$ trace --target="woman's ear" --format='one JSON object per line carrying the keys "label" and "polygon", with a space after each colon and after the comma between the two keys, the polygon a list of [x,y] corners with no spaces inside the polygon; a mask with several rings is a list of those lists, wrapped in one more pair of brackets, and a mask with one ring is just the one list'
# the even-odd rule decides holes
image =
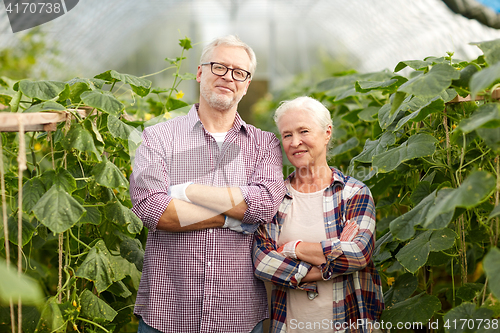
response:
{"label": "woman's ear", "polygon": [[328,144],[330,141],[330,140],[332,133],[332,125],[328,125],[326,131],[326,142],[327,146]]}

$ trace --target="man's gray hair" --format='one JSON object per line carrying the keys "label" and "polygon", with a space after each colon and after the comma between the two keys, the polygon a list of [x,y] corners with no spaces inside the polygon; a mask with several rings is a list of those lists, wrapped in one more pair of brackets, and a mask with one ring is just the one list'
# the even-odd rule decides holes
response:
{"label": "man's gray hair", "polygon": [[307,96],[301,96],[303,97],[298,97],[292,100],[282,102],[275,112],[274,119],[277,126],[280,119],[290,110],[295,109],[299,109],[307,111],[311,116],[314,121],[323,129],[326,130],[328,125],[332,125],[332,121],[330,112],[322,103],[315,99]]}
{"label": "man's gray hair", "polygon": [[236,47],[240,47],[244,49],[247,53],[250,59],[250,67],[248,70],[251,74],[253,78],[255,72],[257,63],[256,57],[254,52],[251,47],[242,41],[235,35],[229,35],[227,36],[221,37],[214,40],[210,43],[204,47],[201,55],[200,62],[201,63],[209,62],[213,51],[216,47],[221,45],[225,46]]}

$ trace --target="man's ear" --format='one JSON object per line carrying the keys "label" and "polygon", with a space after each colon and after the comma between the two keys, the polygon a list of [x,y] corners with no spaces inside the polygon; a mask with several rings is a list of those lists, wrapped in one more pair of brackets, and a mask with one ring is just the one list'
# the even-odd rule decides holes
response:
{"label": "man's ear", "polygon": [[202,66],[200,65],[199,65],[197,70],[196,79],[196,80],[199,84],[201,81],[202,70]]}
{"label": "man's ear", "polygon": [[246,82],[246,84],[243,95],[246,95],[248,88],[250,84],[251,80],[248,80],[248,82]]}

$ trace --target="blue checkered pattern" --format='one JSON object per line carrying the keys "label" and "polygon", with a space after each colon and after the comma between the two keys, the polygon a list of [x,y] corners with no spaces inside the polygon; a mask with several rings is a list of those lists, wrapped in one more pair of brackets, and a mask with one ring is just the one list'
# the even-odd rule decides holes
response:
{"label": "blue checkered pattern", "polygon": [[[328,240],[322,241],[323,251],[327,260],[321,267],[324,280],[333,280],[333,298],[332,321],[340,323],[352,323],[360,319],[374,321],[378,320],[384,307],[384,302],[380,278],[371,258],[375,242],[375,206],[369,189],[359,181],[343,174],[338,170],[333,168],[332,184],[323,193],[324,224]],[[273,282],[271,320],[271,333],[286,333],[286,297],[288,289],[299,289],[313,293],[317,292],[316,283],[301,283],[301,279],[309,272],[311,265],[303,261],[290,259],[277,252],[277,242],[286,216],[293,202],[293,197],[288,190],[272,223],[260,226],[257,232],[253,250],[255,273],[261,280]],[[347,220],[355,221],[360,228],[356,237],[350,242],[339,242],[344,225]],[[366,327],[355,327],[351,325],[347,332],[365,332]],[[288,184],[295,174],[291,174],[286,181]]]}

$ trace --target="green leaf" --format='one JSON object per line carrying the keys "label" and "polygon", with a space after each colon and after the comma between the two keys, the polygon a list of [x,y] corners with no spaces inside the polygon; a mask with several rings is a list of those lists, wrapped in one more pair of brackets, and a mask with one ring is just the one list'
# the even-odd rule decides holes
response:
{"label": "green leaf", "polygon": [[9,106],[12,100],[12,99],[15,94],[8,94],[1,92],[0,93],[0,104],[2,104],[6,106]]}
{"label": "green leaf", "polygon": [[27,180],[23,186],[23,212],[30,213],[32,209],[45,192],[45,187],[41,179],[37,177],[38,178],[34,178]]}
{"label": "green leaf", "polygon": [[194,80],[196,79],[196,75],[192,73],[186,72],[188,73],[185,73],[181,75],[179,75],[179,79],[180,78],[183,80]]}
{"label": "green leaf", "polygon": [[182,108],[183,107],[187,106],[189,105],[185,102],[177,99],[171,98],[169,98],[166,104],[166,108],[169,112],[170,111]]}
{"label": "green leaf", "polygon": [[371,106],[366,108],[358,114],[358,118],[362,120],[367,122],[371,122],[376,121],[375,115],[377,115],[380,109],[380,107]]}
{"label": "green leaf", "polygon": [[428,230],[422,233],[412,240],[401,249],[396,256],[397,259],[401,264],[405,268],[412,273],[414,273],[427,262],[427,259],[430,252],[438,252],[450,248],[455,243],[456,234],[450,229],[446,228],[439,230]]}
{"label": "green leaf", "polygon": [[431,65],[432,65],[432,61],[411,60],[410,60],[406,61],[403,61],[399,62],[395,68],[394,72],[398,72],[408,66],[415,70],[421,70],[429,68],[427,67]]}
{"label": "green leaf", "polygon": [[487,64],[491,65],[490,66],[500,62],[500,39],[496,39],[498,40],[480,42],[478,43],[470,43],[471,45],[475,45],[480,48],[483,52],[484,54],[484,58]]}
{"label": "green leaf", "polygon": [[329,156],[336,156],[344,153],[355,148],[359,145],[359,141],[356,137],[352,137],[347,141],[342,144],[338,145],[333,149],[329,151]]}
{"label": "green leaf", "polygon": [[372,141],[368,139],[367,140],[363,149],[363,150],[360,154],[353,158],[353,160],[358,161],[364,163],[372,163],[373,156],[381,154],[383,152],[387,151],[388,147],[395,144],[396,138],[393,132],[384,132],[380,138],[376,140]]}
{"label": "green leaf", "polygon": [[111,263],[111,267],[114,273],[114,277],[113,281],[118,281],[123,280],[126,276],[130,265],[134,266],[133,265],[133,264],[126,260],[126,259],[119,255],[111,255],[109,258]]}
{"label": "green leaf", "polygon": [[500,131],[497,126],[497,128],[478,128],[476,131],[479,136],[483,139],[487,146],[491,148],[497,155],[500,154]]}
{"label": "green leaf", "polygon": [[179,44],[183,49],[188,50],[192,48],[190,39],[187,37],[183,38],[185,39],[180,39],[179,42]]}
{"label": "green leaf", "polygon": [[95,178],[97,184],[110,188],[120,188],[118,187],[127,188],[129,183],[117,166],[108,160],[107,160],[95,165],[91,173]]}
{"label": "green leaf", "polygon": [[66,83],[57,81],[39,81],[21,80],[19,83],[19,88],[22,93],[26,96],[30,98],[35,98],[43,101],[50,100],[56,98],[59,94],[65,90]]}
{"label": "green leaf", "polygon": [[62,144],[65,149],[69,150],[73,148],[77,150],[82,152],[93,153],[100,162],[101,160],[101,154],[98,152],[91,133],[87,130],[80,124],[74,124],[69,131],[64,139],[62,139]]}
{"label": "green leaf", "polygon": [[[487,319],[491,319],[493,315],[493,311],[483,308],[476,309],[476,304],[465,302],[450,310],[444,317],[444,322],[448,324],[447,332],[453,333],[476,332],[489,332],[493,333],[498,331],[498,327],[492,330],[485,329],[486,326],[484,320]],[[469,330],[467,324],[471,326],[472,330]],[[491,327],[491,322],[489,326]]]}
{"label": "green leaf", "polygon": [[89,252],[85,259],[76,272],[76,276],[92,281],[94,284],[98,293],[100,293],[107,289],[115,280],[115,275],[112,269],[109,252],[104,243],[103,240],[99,239]]}
{"label": "green leaf", "polygon": [[133,234],[136,234],[141,232],[143,225],[141,220],[128,208],[124,206],[119,202],[111,202],[105,205],[105,215],[108,220],[122,227],[126,227],[129,232]]}
{"label": "green leaf", "polygon": [[151,88],[152,82],[149,80],[132,75],[128,74],[121,74],[114,70],[109,70],[105,72],[97,75],[96,74],[95,78],[113,82],[114,81],[120,81],[130,85],[133,91],[139,96],[143,97],[149,94]]}
{"label": "green leaf", "polygon": [[435,192],[428,195],[423,199],[421,200],[419,204],[405,214],[401,215],[395,219],[390,223],[390,229],[394,237],[402,241],[410,239],[415,233],[414,227],[420,224],[425,221],[425,217],[433,202],[434,204]]}
{"label": "green leaf", "polygon": [[430,252],[437,252],[449,249],[455,243],[455,239],[459,236],[452,230],[448,228],[442,229],[433,231],[429,240]]}
{"label": "green leaf", "polygon": [[425,222],[422,226],[426,228],[438,215],[453,211],[458,207],[470,209],[476,206],[484,200],[495,187],[495,178],[489,173],[485,171],[476,171],[469,175],[461,185],[459,188],[447,191],[446,195],[440,200],[435,202],[435,204],[429,211]]}
{"label": "green leaf", "polygon": [[52,101],[47,101],[41,103],[30,106],[30,107],[22,112],[27,113],[38,112],[51,111],[65,111],[66,107],[56,102]]}
{"label": "green leaf", "polygon": [[115,115],[119,114],[124,107],[122,103],[115,98],[113,94],[107,91],[94,90],[92,91],[87,91],[83,92],[80,96],[81,100],[87,105],[98,109],[106,113]]}
{"label": "green leaf", "polygon": [[88,118],[83,121],[84,128],[85,127],[92,135],[93,133],[94,143],[98,145],[95,147],[99,149],[99,148],[104,145],[104,140],[95,123],[89,118]]}
{"label": "green leaf", "polygon": [[53,185],[42,197],[33,208],[32,210],[35,216],[41,223],[47,227],[54,233],[60,233],[66,231],[79,221],[85,212],[85,209],[63,189],[57,185]]}
{"label": "green leaf", "polygon": [[387,173],[393,170],[402,163],[410,159],[432,155],[435,151],[435,145],[437,141],[434,137],[428,134],[421,134],[412,135],[409,140],[397,147],[377,155],[373,157],[373,167],[377,169],[377,173]]}
{"label": "green leaf", "polygon": [[44,187],[50,189],[54,185],[58,186],[69,193],[73,193],[77,188],[76,181],[69,171],[61,167],[60,167],[55,170],[49,170],[43,173],[40,178],[44,185]]}
{"label": "green leaf", "polygon": [[109,115],[107,125],[108,129],[112,135],[116,138],[120,138],[124,140],[128,140],[131,133],[135,130],[132,126],[128,125],[122,121],[117,117],[112,115]]}
{"label": "green leaf", "polygon": [[478,93],[489,88],[493,83],[500,79],[500,63],[496,63],[495,65],[485,68],[478,72],[473,75],[470,81],[471,98],[474,99]]}
{"label": "green leaf", "polygon": [[485,127],[491,124],[491,126],[498,127],[500,122],[500,109],[497,103],[489,103],[481,106],[476,110],[472,116],[461,121],[456,130],[460,130],[464,133],[469,133],[481,127]]}
{"label": "green leaf", "polygon": [[51,297],[46,303],[41,313],[41,317],[35,330],[35,332],[39,333],[66,332],[66,323],[57,302],[56,297]]}
{"label": "green leaf", "polygon": [[485,284],[477,283],[466,283],[457,289],[456,295],[464,301],[472,301],[478,292],[479,292],[483,289],[484,285]]}
{"label": "green leaf", "polygon": [[401,302],[405,300],[412,295],[418,286],[418,279],[413,274],[409,273],[405,273],[397,278],[393,285],[391,287],[384,295],[386,309],[390,308],[397,303]]}
{"label": "green leaf", "polygon": [[419,322],[425,325],[437,311],[441,310],[441,301],[435,296],[434,296],[423,293],[408,299],[402,302],[397,303],[390,308],[382,312],[381,321],[390,322],[396,327],[399,323],[415,323]]}
{"label": "green leaf", "polygon": [[422,200],[430,194],[431,194],[431,183],[428,181],[420,181],[417,185],[416,187],[411,194],[410,199],[410,200],[414,205],[418,205]]}
{"label": "green leaf", "polygon": [[86,213],[79,221],[79,223],[85,224],[87,223],[95,225],[100,225],[100,224],[102,220],[102,215],[100,211],[97,207],[84,207],[85,211],[86,209]]}
{"label": "green leaf", "polygon": [[500,251],[498,248],[492,247],[488,253],[485,257],[483,261],[483,265],[486,275],[489,279],[489,287],[491,291],[496,298],[500,300],[500,279],[497,278],[500,276]]}
{"label": "green leaf", "polygon": [[364,93],[377,89],[386,89],[396,84],[399,81],[396,79],[390,79],[386,81],[356,81],[355,84],[356,91]]}
{"label": "green leaf", "polygon": [[9,304],[9,298],[17,302],[18,297],[21,297],[23,304],[34,304],[39,303],[44,299],[38,282],[28,277],[27,275],[23,274],[20,277],[17,272],[17,268],[13,266],[8,267],[4,259],[0,257],[0,276],[2,277],[0,280],[0,300],[2,304],[7,305]]}
{"label": "green leaf", "polygon": [[138,270],[141,271],[143,267],[144,253],[141,242],[138,239],[124,238],[120,244],[120,255],[127,260],[135,265]]}
{"label": "green leaf", "polygon": [[132,295],[132,293],[125,285],[122,281],[118,281],[114,283],[106,290],[108,291],[115,295],[119,297],[126,298]]}
{"label": "green leaf", "polygon": [[408,103],[411,99],[411,95],[408,95],[403,102],[397,109],[394,113],[391,113],[391,104],[386,104],[381,107],[378,113],[378,118],[380,127],[383,129],[387,129],[396,119],[400,114],[409,110]]}
{"label": "green leaf", "polygon": [[477,72],[478,72],[478,68],[474,65],[471,64],[460,70],[460,78],[457,80],[452,81],[452,84],[457,87],[469,90],[469,83],[471,79],[472,76]]}
{"label": "green leaf", "polygon": [[496,217],[500,216],[500,205],[497,205],[490,213],[488,217],[488,221],[495,217]]}
{"label": "green leaf", "polygon": [[391,109],[390,114],[392,115],[399,109],[401,105],[404,101],[407,95],[403,92],[399,91],[395,93],[393,99],[391,103]]}
{"label": "green leaf", "polygon": [[81,311],[81,316],[89,319],[96,322],[101,323],[104,321],[110,322],[114,319],[117,314],[115,310],[104,301],[95,295],[90,291],[86,289],[82,293],[80,297]]}
{"label": "green leaf", "polygon": [[415,96],[408,102],[408,106],[412,113],[400,119],[394,131],[396,131],[403,127],[407,122],[419,122],[423,120],[428,116],[433,113],[437,113],[441,112],[445,107],[445,103],[453,99],[457,94],[454,89],[447,89],[442,93],[438,96],[431,98],[424,98],[419,96]]}
{"label": "green leaf", "polygon": [[77,104],[81,103],[81,94],[87,91],[91,90],[89,82],[74,82],[70,87],[70,95],[69,97],[72,103]]}
{"label": "green leaf", "polygon": [[432,97],[439,95],[451,85],[452,80],[459,79],[460,74],[456,69],[449,65],[445,64],[435,64],[428,73],[416,77],[403,84],[398,90],[417,96],[428,97]]}
{"label": "green leaf", "polygon": [[[32,238],[35,228],[28,219],[23,216],[22,221],[22,246],[25,246]],[[8,222],[9,238],[10,242],[17,246],[18,244],[18,220],[17,216],[12,218],[12,216],[8,218]]]}

